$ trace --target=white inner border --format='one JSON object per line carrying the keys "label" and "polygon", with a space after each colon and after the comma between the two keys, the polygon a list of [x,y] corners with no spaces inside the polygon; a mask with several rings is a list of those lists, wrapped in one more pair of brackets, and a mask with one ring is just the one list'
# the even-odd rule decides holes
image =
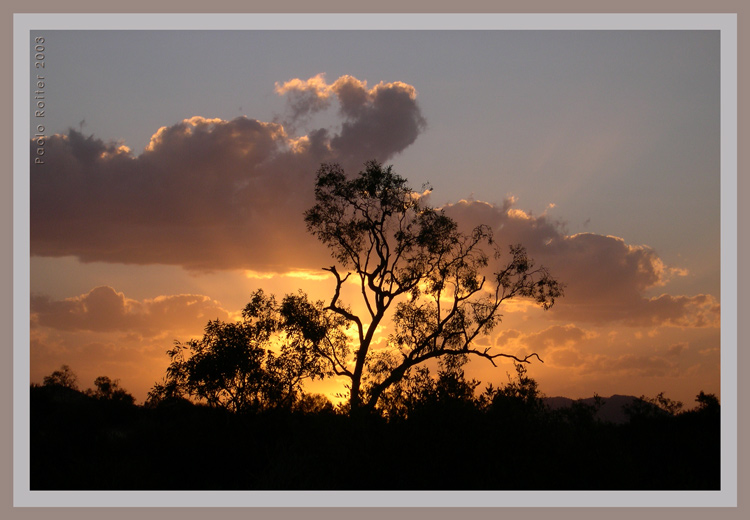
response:
{"label": "white inner border", "polygon": [[[14,14],[14,130],[13,325],[13,364],[14,506],[173,507],[444,507],[611,507],[737,507],[737,83],[737,14],[298,14],[65,14]],[[33,491],[29,490],[30,280],[29,174],[30,96],[30,32],[45,30],[486,30],[720,30],[721,58],[721,477],[721,491],[692,491],[642,492],[620,491],[423,491],[336,491],[314,492],[286,491],[167,492],[115,491]]]}

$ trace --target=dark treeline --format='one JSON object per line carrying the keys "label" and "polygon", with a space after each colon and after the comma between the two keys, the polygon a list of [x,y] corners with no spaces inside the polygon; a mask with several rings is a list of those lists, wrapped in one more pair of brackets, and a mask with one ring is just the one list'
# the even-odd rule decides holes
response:
{"label": "dark treeline", "polygon": [[409,392],[390,396],[380,413],[353,415],[333,407],[325,397],[304,395],[294,405],[239,412],[177,398],[138,405],[109,378],[97,378],[97,390],[80,391],[63,378],[49,377],[31,389],[31,489],[42,490],[612,490],[720,489],[720,407],[715,395],[699,393],[697,408],[680,412],[680,404],[663,397],[636,399],[625,411],[628,420],[620,424],[599,420],[596,410],[604,400],[597,399],[593,406],[580,401],[554,411],[546,405],[536,383],[519,363],[515,377],[504,386],[477,392],[478,381],[467,381],[460,371],[441,371],[437,378],[424,371],[409,380]]}

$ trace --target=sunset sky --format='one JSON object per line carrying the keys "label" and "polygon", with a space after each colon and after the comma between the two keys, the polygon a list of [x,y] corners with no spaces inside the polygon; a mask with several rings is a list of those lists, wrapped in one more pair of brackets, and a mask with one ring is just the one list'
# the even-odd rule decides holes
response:
{"label": "sunset sky", "polygon": [[[500,244],[521,243],[566,286],[566,295],[549,312],[515,301],[504,310],[503,322],[482,343],[513,355],[537,352],[545,363],[534,362],[528,369],[547,396],[665,395],[691,406],[698,391],[720,392],[720,110],[719,31],[293,31],[46,31],[46,163],[31,169],[31,382],[37,382],[64,363],[70,365],[85,389],[101,374],[116,379],[141,402],[164,374],[172,341],[200,337],[208,319],[235,319],[257,287],[280,297],[301,288],[315,298],[331,298],[334,281],[322,268],[333,264],[327,249],[306,232],[302,213],[312,205],[315,173],[322,162],[338,162],[354,175],[369,158],[389,164],[418,191],[428,181],[434,189],[428,199],[468,229],[480,223],[491,225]],[[485,383],[504,384],[513,364],[475,359],[466,372]],[[329,394],[340,391],[335,380],[314,389]]]}

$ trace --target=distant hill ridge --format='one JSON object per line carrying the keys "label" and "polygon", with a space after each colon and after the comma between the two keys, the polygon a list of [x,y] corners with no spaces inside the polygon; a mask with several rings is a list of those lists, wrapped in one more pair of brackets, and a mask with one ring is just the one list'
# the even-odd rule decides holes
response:
{"label": "distant hill ridge", "polygon": [[[630,405],[639,398],[634,396],[630,396],[615,394],[609,397],[600,397],[602,404],[596,415],[600,420],[619,424],[628,422],[628,417],[625,412],[625,407]],[[546,397],[541,400],[552,410],[555,410],[572,406],[575,402],[581,402],[588,405],[595,406],[595,398],[573,399],[565,397]]]}

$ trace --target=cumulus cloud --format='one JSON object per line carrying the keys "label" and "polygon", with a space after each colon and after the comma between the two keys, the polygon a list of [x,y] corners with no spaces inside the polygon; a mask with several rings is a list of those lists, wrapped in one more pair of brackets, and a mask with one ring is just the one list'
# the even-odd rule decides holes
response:
{"label": "cumulus cloud", "polygon": [[354,172],[368,159],[385,161],[412,144],[424,127],[414,88],[401,82],[381,83],[367,90],[365,82],[346,75],[329,86],[321,76],[306,81],[296,80],[277,86],[278,93],[288,95],[297,114],[312,113],[336,98],[340,103],[341,129],[317,128],[301,136],[289,134],[282,124],[241,117],[229,121],[196,116],[156,130],[144,152],[137,156],[122,143],[113,143],[72,130],[64,135],[54,135],[46,142],[46,165],[31,165],[31,253],[42,256],[76,256],[83,261],[179,265],[191,270],[242,269],[283,272],[289,268],[318,268],[331,262],[327,251],[306,232],[302,215],[313,203],[314,175],[322,162],[338,162]]}
{"label": "cumulus cloud", "polygon": [[680,367],[678,362],[663,356],[642,354],[627,354],[619,356],[610,356],[600,355],[594,356],[582,367],[582,374],[606,374],[611,377],[676,377],[680,375]]}
{"label": "cumulus cloud", "polygon": [[508,329],[500,332],[494,339],[496,350],[522,357],[534,353],[542,357],[545,363],[549,364],[551,359],[553,365],[558,366],[564,357],[569,365],[575,359],[577,365],[583,363],[579,350],[599,336],[596,332],[586,330],[572,324],[555,325],[539,331],[531,331],[523,332],[516,329]]}
{"label": "cumulus cloud", "polygon": [[206,296],[188,294],[161,296],[140,301],[128,298],[123,294],[108,286],[99,286],[85,294],[61,300],[54,300],[44,295],[33,295],[31,299],[31,318],[32,328],[48,328],[64,331],[115,332],[130,333],[145,337],[160,335],[167,331],[174,334],[189,332],[200,331],[209,320],[229,321],[233,316],[216,301]]}
{"label": "cumulus cloud", "polygon": [[604,375],[614,377],[655,377],[684,375],[689,368],[682,365],[683,359],[690,349],[688,341],[672,341],[656,340],[638,333],[626,332],[615,335],[605,333],[608,328],[585,329],[573,324],[551,326],[539,331],[508,329],[495,336],[494,341],[496,350],[522,357],[536,352],[543,360],[545,367],[557,369],[572,369],[576,377],[585,376]]}
{"label": "cumulus cloud", "polygon": [[367,82],[348,75],[342,76],[329,85],[323,73],[318,75],[305,81],[298,78],[276,85],[276,92],[287,96],[292,119],[292,123],[329,107],[334,98],[339,102],[339,113],[343,118],[341,131],[330,139],[330,146],[343,161],[351,161],[362,155],[382,161],[413,143],[426,124],[416,103],[417,92],[414,87],[402,82],[380,83],[371,88],[367,88]]}
{"label": "cumulus cloud", "polygon": [[686,275],[685,269],[666,266],[653,249],[647,246],[627,244],[622,238],[590,233],[566,234],[562,223],[554,221],[544,214],[535,216],[514,207],[516,201],[510,197],[501,205],[465,200],[444,206],[445,211],[467,229],[483,223],[492,227],[498,244],[523,244],[537,264],[546,266],[556,278],[565,284],[565,296],[550,310],[550,316],[562,320],[590,323],[618,322],[631,326],[669,325],[683,327],[715,327],[719,325],[720,305],[713,295],[702,294],[689,296],[664,294],[656,297],[647,296],[649,291],[666,286],[672,277]]}
{"label": "cumulus cloud", "polygon": [[550,327],[541,331],[528,334],[524,337],[524,342],[527,347],[533,351],[540,352],[544,352],[551,349],[579,344],[585,340],[596,336],[596,334],[582,329],[572,324],[561,326],[559,325]]}
{"label": "cumulus cloud", "polygon": [[565,348],[557,349],[551,352],[549,356],[546,357],[545,362],[555,367],[564,368],[577,368],[582,367],[585,363],[585,357],[578,349],[571,347],[567,347]]}
{"label": "cumulus cloud", "polygon": [[275,86],[275,90],[278,94],[287,96],[287,104],[291,111],[291,117],[293,121],[328,108],[331,103],[331,96],[332,92],[331,87],[325,82],[325,75],[321,73],[307,80],[303,80],[296,78],[283,83],[276,82]]}

